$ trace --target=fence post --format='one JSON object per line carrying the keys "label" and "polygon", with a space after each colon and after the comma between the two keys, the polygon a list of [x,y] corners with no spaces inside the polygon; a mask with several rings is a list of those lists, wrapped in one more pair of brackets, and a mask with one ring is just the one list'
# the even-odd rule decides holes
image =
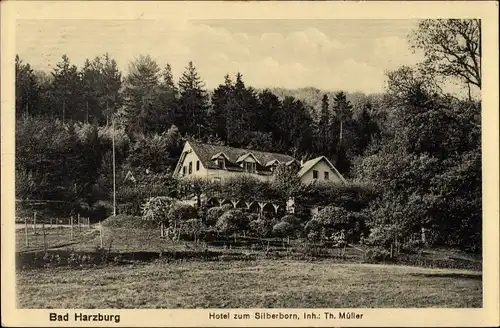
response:
{"label": "fence post", "polygon": [[90,229],[90,219],[91,218],[87,217],[87,224]]}
{"label": "fence post", "polygon": [[46,237],[44,225],[44,223],[42,223],[42,230],[43,238],[44,252],[47,252],[47,248],[49,248],[47,246]]}
{"label": "fence post", "polygon": [[71,216],[70,219],[70,230],[71,230],[70,232],[71,240],[73,240],[73,216]]}
{"label": "fence post", "polygon": [[34,213],[33,225],[33,229],[35,236],[36,234],[36,210]]}
{"label": "fence post", "polygon": [[78,224],[79,231],[81,234],[81,224],[80,220],[80,216],[79,212],[77,216]]}
{"label": "fence post", "polygon": [[50,228],[52,228],[52,221],[53,221],[52,217],[50,217]]}
{"label": "fence post", "polygon": [[28,227],[27,218],[25,218],[25,237],[26,247],[29,247],[28,232]]}

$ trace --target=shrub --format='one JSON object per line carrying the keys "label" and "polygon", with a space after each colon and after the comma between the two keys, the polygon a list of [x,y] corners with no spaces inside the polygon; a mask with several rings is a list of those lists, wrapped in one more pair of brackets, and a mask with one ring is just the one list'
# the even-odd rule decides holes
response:
{"label": "shrub", "polygon": [[167,215],[168,219],[172,224],[181,226],[185,222],[191,219],[196,219],[198,214],[196,208],[192,205],[180,202],[176,202],[172,204],[172,205]]}
{"label": "shrub", "polygon": [[210,208],[207,210],[206,219],[206,223],[209,225],[215,225],[217,221],[224,213],[233,208],[233,206],[229,204],[224,204],[223,206],[219,207],[214,207]]}
{"label": "shrub", "polygon": [[272,231],[275,236],[283,238],[292,236],[294,234],[295,230],[293,226],[290,223],[286,222],[278,222],[277,224],[273,226],[273,230]]}
{"label": "shrub", "polygon": [[159,222],[163,222],[168,221],[169,213],[175,200],[173,198],[164,196],[160,196],[158,197],[153,197],[149,199],[143,204],[142,209],[142,217],[146,220],[150,220]]}
{"label": "shrub", "polygon": [[380,262],[386,261],[390,259],[390,252],[382,248],[374,248],[376,249],[368,250],[365,254],[365,260],[369,261]]}
{"label": "shrub", "polygon": [[251,213],[247,214],[248,221],[250,222],[255,221],[260,219],[259,214],[255,213]]}
{"label": "shrub", "polygon": [[281,218],[281,222],[286,222],[296,229],[297,229],[301,226],[301,222],[302,223],[300,219],[293,215],[286,215]]}
{"label": "shrub", "polygon": [[304,228],[305,235],[307,236],[307,239],[315,241],[319,240],[321,236],[322,225],[319,221],[315,219],[311,219],[311,220],[307,222]]}
{"label": "shrub", "polygon": [[262,237],[266,237],[270,235],[272,231],[273,227],[272,222],[267,220],[267,221],[263,219],[255,219],[257,220],[250,221],[249,224],[249,229],[255,236]]}
{"label": "shrub", "polygon": [[417,254],[421,252],[424,247],[424,243],[420,240],[413,240],[405,243],[401,246],[401,250],[403,253],[412,254]]}
{"label": "shrub", "polygon": [[395,232],[395,227],[390,225],[378,225],[380,226],[373,227],[366,241],[366,244],[371,245],[387,248],[393,243]]}
{"label": "shrub", "polygon": [[205,227],[202,221],[198,219],[188,219],[183,225],[183,229],[184,233],[188,234],[193,236],[195,241],[199,240],[198,239],[198,236],[201,234]]}
{"label": "shrub", "polygon": [[235,233],[239,231],[248,230],[248,219],[241,210],[236,209],[232,209],[224,213],[217,221],[216,226],[217,230],[223,233]]}
{"label": "shrub", "polygon": [[319,211],[315,218],[317,220],[322,224],[322,226],[328,229],[340,230],[343,229],[348,229],[352,228],[350,225],[348,213],[344,208],[340,207],[331,206],[327,206]]}

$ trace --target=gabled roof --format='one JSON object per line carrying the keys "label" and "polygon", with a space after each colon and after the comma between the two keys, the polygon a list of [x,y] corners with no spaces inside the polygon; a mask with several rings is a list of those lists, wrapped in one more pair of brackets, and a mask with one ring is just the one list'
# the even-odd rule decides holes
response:
{"label": "gabled roof", "polygon": [[205,168],[210,169],[219,169],[212,158],[214,155],[222,153],[227,157],[226,168],[232,171],[244,171],[237,163],[238,159],[250,153],[258,162],[257,165],[257,171],[270,172],[270,170],[259,163],[267,163],[274,160],[281,162],[285,162],[296,161],[293,157],[285,154],[266,152],[232,147],[226,146],[209,144],[192,141],[187,141],[200,160]]}
{"label": "gabled roof", "polygon": [[243,161],[248,157],[250,156],[254,158],[255,161],[261,165],[262,165],[254,155],[250,152],[248,153],[247,153],[238,157],[238,160],[237,158],[236,163],[239,163]]}
{"label": "gabled roof", "polygon": [[310,170],[318,163],[323,160],[328,164],[331,169],[335,172],[344,183],[346,183],[346,181],[344,178],[331,162],[324,156],[320,156],[320,157],[315,158],[305,162],[301,168],[298,173],[298,176],[301,177]]}

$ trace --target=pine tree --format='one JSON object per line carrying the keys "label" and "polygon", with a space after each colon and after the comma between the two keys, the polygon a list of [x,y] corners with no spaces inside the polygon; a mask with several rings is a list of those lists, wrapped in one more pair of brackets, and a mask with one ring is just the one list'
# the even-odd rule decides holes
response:
{"label": "pine tree", "polygon": [[208,119],[210,127],[210,133],[212,137],[216,137],[222,140],[227,141],[226,130],[226,107],[229,100],[232,96],[234,89],[232,81],[229,75],[225,75],[224,80],[225,78],[224,84],[220,84],[214,91],[211,101],[212,105],[210,110]]}
{"label": "pine tree", "polygon": [[39,108],[39,86],[35,75],[29,64],[24,64],[17,54],[15,60],[15,68],[16,108],[16,116],[20,116],[24,114],[36,114]]}
{"label": "pine tree", "polygon": [[106,122],[109,122],[110,118],[117,110],[121,105],[122,101],[121,96],[122,79],[122,75],[118,68],[117,64],[115,60],[109,57],[108,52],[103,56],[104,64],[102,69],[103,85],[102,83],[103,91],[101,94],[101,103],[104,103],[104,117],[106,118]]}
{"label": "pine tree", "polygon": [[339,136],[338,147],[341,147],[343,143],[344,129],[344,123],[352,118],[352,106],[350,102],[346,98],[345,93],[341,91],[335,94],[333,107],[335,112],[336,117],[339,122]]}
{"label": "pine tree", "polygon": [[331,156],[334,151],[336,145],[335,142],[335,138],[333,134],[333,122],[331,112],[329,106],[329,101],[328,97],[325,93],[322,99],[320,115],[320,119],[318,125],[316,140],[317,140],[316,151],[318,155],[322,155]]}
{"label": "pine tree", "polygon": [[255,110],[258,106],[258,100],[253,88],[246,88],[246,87],[243,81],[243,77],[241,73],[237,73],[236,80],[230,101],[226,104],[226,132],[228,144],[236,146],[245,146],[249,141],[249,133],[257,128],[253,126]]}
{"label": "pine tree", "polygon": [[57,63],[56,67],[52,73],[54,79],[52,85],[52,92],[58,104],[57,104],[60,109],[60,117],[63,122],[74,119],[79,120],[83,120],[84,115],[84,111],[80,110],[81,101],[83,88],[81,78],[76,66],[71,64],[69,58],[65,55],[62,56],[62,61]]}
{"label": "pine tree", "polygon": [[206,131],[206,119],[209,106],[207,93],[205,89],[205,85],[198,73],[191,60],[180,78],[178,83],[179,87],[180,98],[179,100],[182,119],[180,120],[178,128],[183,132],[193,135],[201,136],[202,131]]}
{"label": "pine tree", "polygon": [[160,80],[160,69],[157,63],[149,56],[141,56],[129,64],[129,73],[125,80],[124,98],[125,104],[125,117],[126,123],[130,129],[144,133],[150,128],[149,123],[155,119],[156,110],[160,110],[158,100]]}

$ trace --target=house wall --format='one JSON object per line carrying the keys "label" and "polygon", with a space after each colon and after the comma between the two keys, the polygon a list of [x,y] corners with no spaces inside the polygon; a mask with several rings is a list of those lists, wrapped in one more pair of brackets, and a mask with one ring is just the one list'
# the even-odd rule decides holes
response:
{"label": "house wall", "polygon": [[266,181],[270,179],[272,177],[271,176],[255,174],[251,173],[241,172],[228,171],[224,170],[208,169],[207,172],[206,177],[210,179],[216,178],[220,178],[221,182],[229,178],[241,176],[246,175],[251,177],[256,178],[262,181]]}
{"label": "house wall", "polygon": [[317,163],[307,172],[301,177],[301,181],[306,184],[310,183],[314,181],[313,176],[313,170],[317,170],[318,172],[318,181],[325,181],[324,176],[324,172],[329,172],[329,180],[327,181],[337,182],[341,182],[341,180],[338,175],[334,172],[326,162],[325,160],[322,160]]}
{"label": "house wall", "polygon": [[[191,151],[190,153],[186,154],[185,158],[181,166],[178,175],[179,179],[180,178],[184,177],[183,172],[183,168],[185,165],[186,169],[186,175],[185,177],[193,176],[202,177],[206,177],[208,172],[207,170],[200,161],[200,168],[197,172],[196,167],[196,163],[199,159],[195,152]],[[182,152],[191,150],[191,148],[187,142]],[[192,162],[192,173],[190,176],[189,173],[189,162]]]}

